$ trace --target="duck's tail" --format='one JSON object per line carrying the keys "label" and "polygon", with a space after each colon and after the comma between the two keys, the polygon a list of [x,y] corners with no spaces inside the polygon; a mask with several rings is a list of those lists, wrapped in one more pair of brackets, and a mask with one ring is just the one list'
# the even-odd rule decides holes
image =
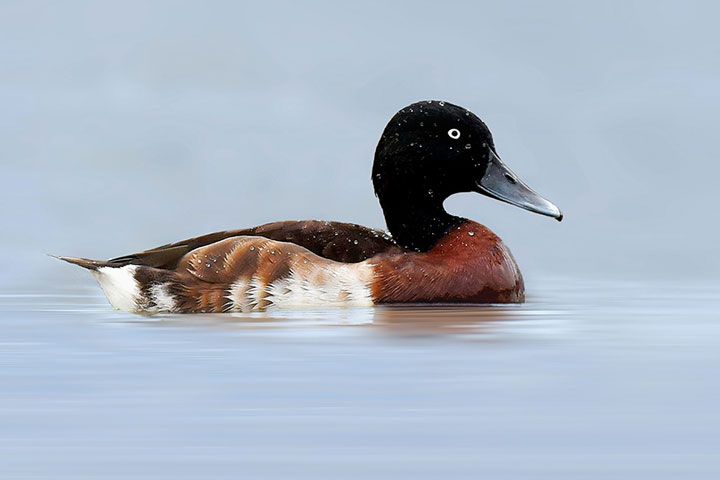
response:
{"label": "duck's tail", "polygon": [[51,257],[56,258],[92,271],[96,271],[102,267],[115,266],[110,262],[104,261],[92,260],[84,258],[74,257],[60,256],[51,254],[47,254]]}
{"label": "duck's tail", "polygon": [[141,306],[148,302],[141,290],[141,285],[135,275],[138,268],[149,268],[136,265],[124,265],[117,262],[92,260],[83,258],[58,256],[50,255],[53,257],[84,268],[90,270],[100,284],[112,306],[118,309],[136,313],[144,311]]}

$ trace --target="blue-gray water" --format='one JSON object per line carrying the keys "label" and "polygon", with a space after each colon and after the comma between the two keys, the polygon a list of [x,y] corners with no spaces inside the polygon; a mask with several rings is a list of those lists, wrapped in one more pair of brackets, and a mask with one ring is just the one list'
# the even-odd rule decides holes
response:
{"label": "blue-gray water", "polygon": [[718,284],[684,284],[661,282],[584,282],[559,278],[532,279],[530,300],[523,306],[472,308],[394,308],[291,311],[247,316],[215,315],[141,317],[111,310],[89,276],[86,281],[36,293],[4,295],[0,300],[2,339],[0,343],[0,467],[3,478],[428,478],[668,478],[716,479],[720,473],[720,329]]}

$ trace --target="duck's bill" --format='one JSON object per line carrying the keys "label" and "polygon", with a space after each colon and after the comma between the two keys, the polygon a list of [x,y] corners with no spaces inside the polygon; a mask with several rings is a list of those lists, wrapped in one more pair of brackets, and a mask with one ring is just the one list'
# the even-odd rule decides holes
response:
{"label": "duck's bill", "polygon": [[488,196],[519,207],[533,212],[552,217],[561,222],[563,216],[560,210],[552,203],[539,195],[519,179],[499,158],[491,148],[490,151],[490,159],[485,175],[475,183],[479,192]]}

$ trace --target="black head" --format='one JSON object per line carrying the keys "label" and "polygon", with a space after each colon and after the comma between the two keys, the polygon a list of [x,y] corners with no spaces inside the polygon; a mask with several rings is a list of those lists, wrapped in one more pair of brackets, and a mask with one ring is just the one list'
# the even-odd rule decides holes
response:
{"label": "black head", "polygon": [[385,214],[389,229],[398,243],[407,248],[427,251],[451,228],[461,220],[446,213],[442,205],[445,199],[456,193],[474,191],[521,207],[539,213],[561,219],[562,215],[556,207],[533,191],[522,182],[502,163],[497,155],[490,130],[475,114],[461,107],[443,101],[423,101],[411,105],[399,111],[388,123],[377,146],[372,175],[375,190]]}

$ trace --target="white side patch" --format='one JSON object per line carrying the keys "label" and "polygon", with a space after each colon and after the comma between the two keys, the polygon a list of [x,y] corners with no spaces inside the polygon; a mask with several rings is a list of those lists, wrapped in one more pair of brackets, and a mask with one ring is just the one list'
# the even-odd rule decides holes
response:
{"label": "white side patch", "polygon": [[92,272],[95,277],[104,291],[110,303],[114,308],[133,313],[139,312],[140,290],[139,285],[134,276],[137,266],[135,265],[127,265],[122,267],[102,267]]}
{"label": "white side patch", "polygon": [[344,264],[334,264],[319,266],[318,270],[306,276],[302,276],[297,272],[293,271],[289,277],[275,282],[267,286],[267,295],[266,299],[269,303],[268,307],[287,308],[329,306],[373,306],[373,299],[370,285],[374,275],[372,266],[364,263],[350,265]]}
{"label": "white side patch", "polygon": [[262,309],[263,305],[264,305],[263,300],[265,290],[265,286],[261,280],[257,277],[253,277],[249,283],[249,287],[247,291],[248,300],[250,305],[250,309]]}
{"label": "white side patch", "polygon": [[169,313],[174,311],[176,307],[176,300],[169,292],[167,288],[167,284],[155,284],[149,289],[155,306],[155,311],[162,312],[167,312]]}
{"label": "white side patch", "polygon": [[227,297],[230,302],[230,311],[247,312],[251,311],[253,306],[249,297],[250,283],[247,279],[241,279],[231,285]]}

